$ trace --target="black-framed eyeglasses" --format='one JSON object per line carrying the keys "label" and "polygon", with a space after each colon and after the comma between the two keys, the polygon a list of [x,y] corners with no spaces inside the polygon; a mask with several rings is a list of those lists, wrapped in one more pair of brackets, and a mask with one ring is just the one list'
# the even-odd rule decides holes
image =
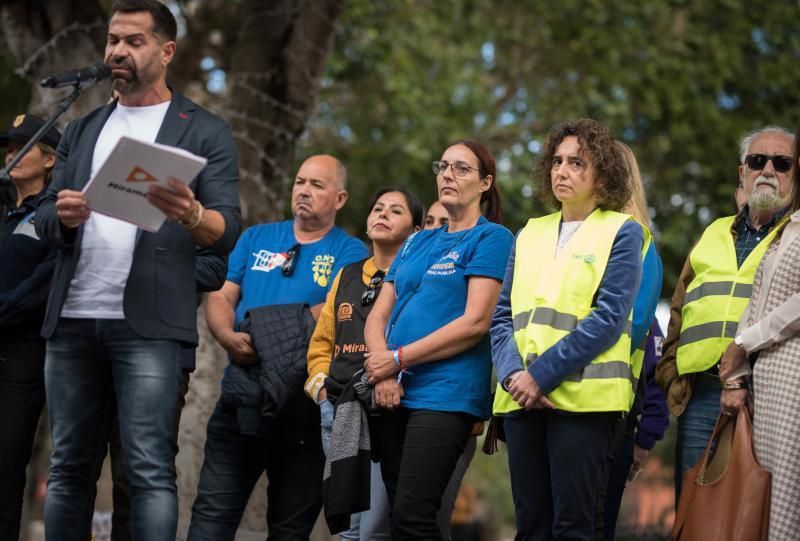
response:
{"label": "black-framed eyeglasses", "polygon": [[285,260],[281,263],[281,271],[282,275],[286,277],[290,277],[293,273],[295,269],[297,260],[299,257],[299,252],[301,247],[301,243],[297,243],[291,248],[286,252],[286,256]]}
{"label": "black-framed eyeglasses", "polygon": [[767,162],[771,161],[776,172],[786,173],[792,168],[792,157],[784,155],[748,154],[745,158],[745,163],[750,170],[758,171],[766,167]]}
{"label": "black-framed eyeglasses", "polygon": [[361,299],[361,305],[365,307],[371,304],[376,298],[378,293],[378,289],[381,285],[385,277],[385,272],[381,270],[377,270],[371,278],[367,287],[362,294]]}
{"label": "black-framed eyeglasses", "polygon": [[470,170],[479,171],[477,168],[472,167],[468,164],[463,162],[458,162],[450,163],[446,161],[434,161],[432,164],[432,171],[437,175],[442,174],[446,171],[448,167],[452,168],[453,172],[456,177],[463,177],[469,174]]}

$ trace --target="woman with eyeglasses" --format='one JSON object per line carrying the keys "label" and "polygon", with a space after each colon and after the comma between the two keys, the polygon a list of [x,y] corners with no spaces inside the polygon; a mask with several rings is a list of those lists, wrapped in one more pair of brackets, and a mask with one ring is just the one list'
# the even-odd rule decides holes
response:
{"label": "woman with eyeglasses", "polygon": [[604,487],[608,452],[616,433],[622,435],[625,414],[630,410],[634,397],[630,331],[633,305],[638,291],[649,233],[629,215],[621,212],[631,195],[627,166],[607,129],[594,120],[582,119],[556,126],[547,137],[535,174],[541,182],[540,197],[558,211],[529,221],[517,236],[491,327],[493,357],[498,380],[493,413],[501,418],[506,439],[517,530],[516,539],[596,539],[602,510],[599,495]]}
{"label": "woman with eyeglasses", "polygon": [[443,539],[436,519],[443,494],[475,421],[489,417],[491,364],[488,327],[501,285],[505,261],[514,238],[501,224],[502,213],[493,157],[480,143],[463,139],[447,146],[439,161],[434,162],[439,200],[448,212],[449,224],[443,228],[417,232],[406,241],[385,278],[383,288],[368,319],[364,333],[368,350],[365,366],[379,406],[387,410],[370,425],[373,450],[379,458],[390,504],[392,540]]}
{"label": "woman with eyeglasses", "polygon": [[[373,195],[370,201],[367,222],[367,235],[371,242],[373,256],[364,260],[345,266],[335,278],[327,297],[309,346],[308,357],[308,378],[305,389],[310,398],[320,405],[323,449],[328,457],[333,425],[335,403],[355,374],[363,368],[365,352],[364,325],[376,299],[387,271],[404,241],[422,226],[423,207],[419,200],[408,190],[397,188],[385,188]],[[371,469],[370,510],[351,515],[350,529],[339,534],[342,539],[367,540],[390,539],[388,528],[388,509],[379,467],[375,464]]]}
{"label": "woman with eyeglasses", "polygon": [[[442,504],[437,516],[437,520],[440,526],[444,540],[449,541],[451,537],[451,519],[455,511],[458,501],[463,497],[462,492],[466,495],[469,490],[475,488],[470,486],[462,487],[462,482],[477,449],[477,437],[484,433],[485,421],[479,421],[474,425],[464,451],[458,461],[442,498]],[[436,229],[446,225],[448,221],[447,211],[438,200],[434,200],[427,209],[423,229]],[[455,520],[452,521],[455,525]]]}

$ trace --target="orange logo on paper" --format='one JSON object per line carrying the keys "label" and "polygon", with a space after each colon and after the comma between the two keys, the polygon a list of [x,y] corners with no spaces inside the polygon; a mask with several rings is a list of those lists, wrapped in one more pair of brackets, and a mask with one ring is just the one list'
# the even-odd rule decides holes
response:
{"label": "orange logo on paper", "polygon": [[345,302],[339,305],[337,314],[337,318],[340,322],[352,320],[353,306],[349,303]]}
{"label": "orange logo on paper", "polygon": [[153,176],[142,168],[135,166],[129,174],[126,180],[128,182],[156,182],[159,180]]}

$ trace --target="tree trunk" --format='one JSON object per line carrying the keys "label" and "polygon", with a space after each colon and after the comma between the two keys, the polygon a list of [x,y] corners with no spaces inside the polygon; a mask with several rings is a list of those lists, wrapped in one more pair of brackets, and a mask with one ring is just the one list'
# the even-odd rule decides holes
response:
{"label": "tree trunk", "polygon": [[[70,89],[51,90],[40,88],[38,82],[46,75],[67,70],[80,68],[102,60],[107,22],[100,3],[96,0],[43,0],[36,2],[25,0],[6,0],[0,6],[0,24],[8,47],[18,64],[17,73],[31,82],[33,91],[29,111],[45,118],[54,111],[58,102],[69,93]],[[61,118],[58,125],[62,129],[69,120],[81,117],[105,102],[111,93],[109,83],[102,83],[84,91],[82,96]]]}
{"label": "tree trunk", "polygon": [[315,106],[321,79],[332,46],[335,24],[343,8],[343,0],[306,1],[278,0],[267,2],[250,0],[242,3],[236,28],[238,38],[231,54],[231,68],[227,74],[227,92],[220,112],[232,125],[240,155],[241,189],[244,221],[249,224],[273,220],[283,216],[289,184],[294,175],[295,147]]}

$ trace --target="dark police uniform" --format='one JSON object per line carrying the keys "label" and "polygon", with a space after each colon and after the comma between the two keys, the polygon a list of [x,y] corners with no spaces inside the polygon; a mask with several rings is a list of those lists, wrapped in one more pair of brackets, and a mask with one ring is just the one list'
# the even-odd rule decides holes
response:
{"label": "dark police uniform", "polygon": [[[24,490],[26,479],[25,471],[31,455],[35,432],[45,401],[44,374],[45,340],[39,336],[57,253],[39,238],[34,227],[37,208],[43,192],[26,197],[17,208],[15,202],[0,213],[0,421],[3,427],[0,439],[0,539],[18,539]],[[8,140],[27,141],[43,123],[41,119],[28,115],[19,115],[7,134],[0,135],[0,146],[7,146]],[[57,146],[60,135],[52,128],[42,141],[53,147]]]}
{"label": "dark police uniform", "polygon": [[45,342],[40,333],[49,287],[55,264],[55,251],[39,239],[34,230],[35,211],[42,193],[25,199],[18,208],[6,210],[0,232],[0,417],[3,421],[3,436],[0,440],[0,502],[0,539],[17,539],[25,481],[25,469],[30,458],[35,431],[45,400],[43,372],[45,352]]}

